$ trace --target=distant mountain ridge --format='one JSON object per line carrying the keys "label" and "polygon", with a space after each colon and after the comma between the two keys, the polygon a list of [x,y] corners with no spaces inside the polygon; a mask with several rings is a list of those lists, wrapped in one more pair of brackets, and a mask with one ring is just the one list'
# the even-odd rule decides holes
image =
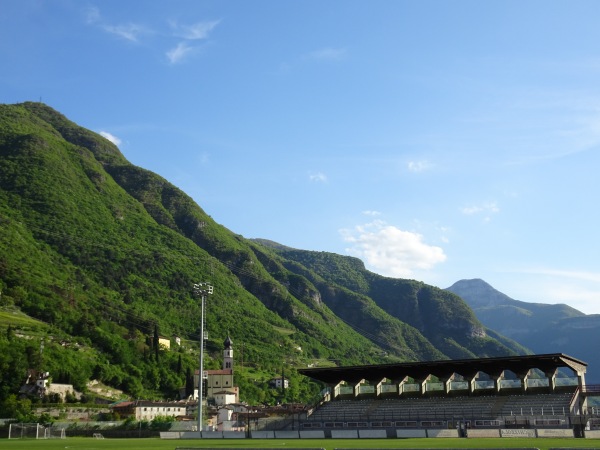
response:
{"label": "distant mountain ridge", "polygon": [[547,353],[562,352],[583,360],[588,363],[588,381],[600,382],[600,355],[594,343],[600,342],[600,315],[587,315],[565,304],[554,304],[534,303],[515,300],[500,292],[481,279],[459,280],[447,289],[465,300],[473,310],[479,320],[486,326],[505,336],[515,340],[536,353]]}

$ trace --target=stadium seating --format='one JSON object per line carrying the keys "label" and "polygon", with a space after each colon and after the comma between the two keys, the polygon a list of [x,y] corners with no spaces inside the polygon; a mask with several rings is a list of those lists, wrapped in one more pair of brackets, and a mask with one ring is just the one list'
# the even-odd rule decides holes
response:
{"label": "stadium seating", "polygon": [[344,400],[327,402],[313,412],[306,420],[313,422],[357,422],[417,420],[435,420],[474,419],[494,419],[506,416],[524,415],[529,416],[564,415],[569,414],[572,393],[562,393],[558,394],[522,394],[504,396],[500,395],[478,396],[403,398],[396,399]]}

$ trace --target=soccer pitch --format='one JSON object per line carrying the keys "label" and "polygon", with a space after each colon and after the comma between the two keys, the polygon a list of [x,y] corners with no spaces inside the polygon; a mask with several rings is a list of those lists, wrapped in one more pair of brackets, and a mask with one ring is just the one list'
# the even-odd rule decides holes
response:
{"label": "soccer pitch", "polygon": [[174,450],[178,448],[219,449],[269,449],[304,448],[333,450],[338,449],[390,449],[394,448],[405,449],[453,449],[536,448],[541,450],[575,448],[600,448],[600,439],[499,438],[465,439],[449,438],[379,439],[296,439],[292,440],[280,439],[246,439],[162,440],[157,438],[147,439],[104,439],[82,438],[67,438],[65,439],[42,439],[38,440],[26,439],[0,439],[0,448],[4,449],[83,450],[123,449],[128,450]]}

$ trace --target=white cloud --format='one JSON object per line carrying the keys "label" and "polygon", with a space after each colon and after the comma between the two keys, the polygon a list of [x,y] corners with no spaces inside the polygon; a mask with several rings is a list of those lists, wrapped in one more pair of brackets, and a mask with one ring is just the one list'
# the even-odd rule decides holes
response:
{"label": "white cloud", "polygon": [[88,24],[92,24],[97,23],[100,21],[101,15],[100,17],[100,12],[98,8],[94,6],[90,6],[84,10],[87,25]]}
{"label": "white cloud", "polygon": [[184,42],[180,42],[178,45],[167,52],[166,55],[168,59],[171,64],[175,64],[180,62],[195,48]]}
{"label": "white cloud", "polygon": [[199,40],[208,38],[209,33],[220,23],[220,19],[216,21],[199,22],[191,25],[181,25],[173,21],[169,23],[173,29],[176,36],[188,40]]}
{"label": "white cloud", "polygon": [[138,42],[139,35],[148,31],[145,27],[134,23],[130,23],[121,25],[109,25],[102,17],[99,8],[95,6],[90,6],[82,10],[85,16],[85,20],[88,25],[95,25],[106,32],[127,40],[133,42]]}
{"label": "white cloud", "polygon": [[327,181],[327,177],[324,173],[320,172],[316,172],[318,173],[313,173],[309,174],[309,180],[312,182],[325,182]]}
{"label": "white cloud", "polygon": [[113,26],[114,25],[104,25],[103,29],[108,32],[130,41],[133,42],[138,42],[139,35],[146,31],[142,26],[133,23],[129,23],[129,24]]}
{"label": "white cloud", "polygon": [[209,33],[221,22],[219,21],[200,22],[190,25],[181,25],[173,21],[169,23],[174,30],[174,35],[183,39],[177,46],[166,52],[166,56],[171,64],[175,64],[180,62],[197,48],[187,43],[190,41],[200,40],[208,38]]}
{"label": "white cloud", "polygon": [[110,133],[105,131],[100,131],[99,134],[114,144],[118,146],[120,145],[122,141],[117,137]]}
{"label": "white cloud", "polygon": [[500,208],[498,206],[496,202],[486,202],[481,204],[468,206],[461,208],[461,212],[466,215],[476,215],[483,214],[483,221],[487,223],[491,221],[491,216],[500,212]]}
{"label": "white cloud", "polygon": [[442,248],[425,244],[423,240],[423,236],[417,233],[402,230],[379,220],[363,225],[356,226],[353,230],[344,229],[340,231],[343,239],[352,245],[345,250],[351,255],[359,257],[373,270],[383,275],[392,277],[411,278],[417,270],[431,270],[436,264],[446,261],[446,256]]}
{"label": "white cloud", "polygon": [[307,56],[309,59],[322,60],[336,61],[341,60],[345,57],[347,53],[346,49],[342,48],[331,48],[327,47],[310,52]]}
{"label": "white cloud", "polygon": [[425,160],[421,160],[423,161],[412,161],[408,162],[408,170],[412,172],[417,173],[422,172],[431,168],[431,164],[427,161]]}
{"label": "white cloud", "polygon": [[363,213],[361,214],[368,216],[377,216],[381,215],[381,212],[373,210],[366,210],[361,212]]}

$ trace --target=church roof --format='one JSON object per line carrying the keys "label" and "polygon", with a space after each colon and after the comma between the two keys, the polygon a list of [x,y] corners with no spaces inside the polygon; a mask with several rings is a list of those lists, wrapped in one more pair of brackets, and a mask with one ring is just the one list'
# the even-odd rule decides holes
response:
{"label": "church roof", "polygon": [[231,336],[227,336],[227,337],[224,342],[224,348],[227,349],[231,348],[233,343],[230,337]]}

